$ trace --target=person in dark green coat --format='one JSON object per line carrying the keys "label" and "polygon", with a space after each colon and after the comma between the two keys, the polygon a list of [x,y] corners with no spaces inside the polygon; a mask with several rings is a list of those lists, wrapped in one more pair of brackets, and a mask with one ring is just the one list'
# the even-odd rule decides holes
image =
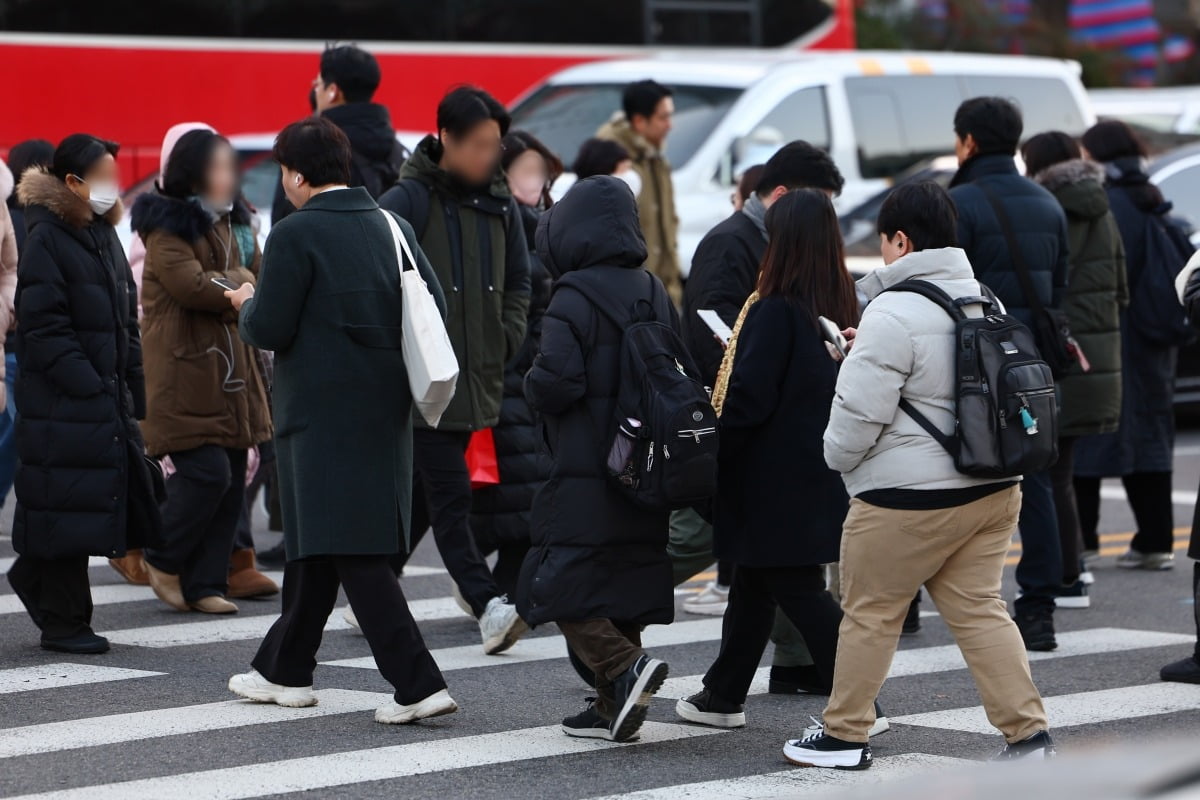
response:
{"label": "person in dark green coat", "polygon": [[1059,419],[1059,459],[1052,472],[1064,567],[1063,590],[1055,602],[1072,607],[1088,607],[1088,584],[1081,580],[1083,541],[1074,484],[1074,445],[1078,437],[1117,431],[1122,403],[1120,309],[1129,301],[1122,239],[1104,188],[1104,168],[1083,159],[1077,142],[1064,132],[1046,132],[1030,138],[1021,149],[1029,175],[1055,196],[1067,215],[1069,248],[1069,280],[1063,308],[1083,356],[1058,382],[1062,407]]}
{"label": "person in dark green coat", "polygon": [[[299,210],[274,227],[266,245],[257,293],[250,283],[226,293],[240,313],[239,334],[249,345],[276,352],[273,398],[276,425],[277,467],[288,561],[284,572],[282,617],[271,627],[252,663],[254,670],[230,679],[229,690],[252,700],[288,706],[313,706],[312,678],[324,626],[343,587],[384,677],[395,687],[394,700],[376,711],[377,722],[404,723],[457,710],[438,668],[425,645],[388,562],[407,536],[411,485],[412,400],[401,346],[402,302],[397,246],[385,216],[364,188],[349,188],[350,144],[338,127],[321,116],[289,125],[276,140],[274,152],[289,199]],[[439,301],[439,287],[423,254],[416,266]],[[411,227],[399,221],[414,253],[419,253]]]}
{"label": "person in dark green coat", "polygon": [[[510,118],[503,105],[479,88],[459,86],[444,97],[437,110],[438,135],[425,138],[402,169],[399,183],[380,198],[380,206],[411,222],[447,297],[447,328],[461,369],[456,394],[435,431],[418,420],[414,441],[414,458],[419,490],[414,493],[413,520],[414,548],[431,523],[443,562],[480,625],[485,653],[494,654],[510,648],[527,629],[480,554],[469,524],[472,496],[465,455],[473,432],[497,425],[503,396],[505,366],[524,342],[530,298],[530,273],[528,247],[517,201],[512,197],[500,161]],[[406,555],[393,561],[396,571],[402,570]]]}

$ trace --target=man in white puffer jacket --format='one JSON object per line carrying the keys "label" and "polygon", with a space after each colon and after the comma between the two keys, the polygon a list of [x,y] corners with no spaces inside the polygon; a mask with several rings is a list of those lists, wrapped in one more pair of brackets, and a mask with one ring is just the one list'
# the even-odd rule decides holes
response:
{"label": "man in white puffer jacket", "polygon": [[[796,764],[860,769],[871,764],[867,733],[875,717],[873,703],[889,671],[905,615],[916,591],[923,583],[955,637],[980,692],[989,720],[1005,735],[1003,758],[1054,753],[1042,700],[1032,680],[1024,644],[1000,594],[1004,563],[1022,502],[1017,479],[982,480],[958,473],[951,455],[898,406],[904,397],[943,431],[951,433],[955,425],[955,323],[945,310],[917,293],[886,290],[908,280],[930,281],[955,299],[983,294],[964,251],[956,246],[956,211],[948,193],[934,182],[920,182],[899,187],[885,200],[878,221],[885,266],[858,282],[869,301],[843,366],[823,444],[828,466],[841,472],[853,502],[844,526],[840,566],[843,611],[833,692],[824,714],[824,726],[784,745],[785,756]],[[965,307],[968,315],[982,315],[981,304]]]}

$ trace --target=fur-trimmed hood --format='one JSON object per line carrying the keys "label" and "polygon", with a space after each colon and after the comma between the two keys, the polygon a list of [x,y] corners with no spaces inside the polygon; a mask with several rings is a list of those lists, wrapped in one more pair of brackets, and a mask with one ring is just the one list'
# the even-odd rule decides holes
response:
{"label": "fur-trimmed hood", "polygon": [[1105,178],[1104,167],[1099,164],[1080,159],[1074,159],[1055,164],[1039,172],[1034,179],[1046,189],[1053,192],[1064,186],[1090,179],[1103,185]]}
{"label": "fur-trimmed hood", "polygon": [[[88,203],[70,190],[63,181],[51,174],[43,167],[32,167],[23,174],[21,181],[17,188],[18,199],[23,206],[28,207],[39,206],[43,207],[72,227],[82,229],[90,226],[96,217]],[[115,226],[123,216],[125,210],[119,198],[115,205],[103,215],[103,219],[110,224]]]}
{"label": "fur-trimmed hood", "polygon": [[[143,193],[135,200],[131,212],[131,227],[145,241],[150,234],[158,230],[164,230],[189,242],[194,242],[204,237],[213,228],[214,222],[208,212],[198,203],[192,200],[175,198],[156,191]],[[250,225],[252,216],[249,208],[239,198],[229,215],[234,225]]]}
{"label": "fur-trimmed hood", "polygon": [[1079,159],[1075,159],[1058,163],[1039,172],[1034,179],[1056,197],[1069,216],[1084,219],[1093,219],[1101,217],[1110,210],[1107,195],[1104,189],[1105,171],[1102,165]]}

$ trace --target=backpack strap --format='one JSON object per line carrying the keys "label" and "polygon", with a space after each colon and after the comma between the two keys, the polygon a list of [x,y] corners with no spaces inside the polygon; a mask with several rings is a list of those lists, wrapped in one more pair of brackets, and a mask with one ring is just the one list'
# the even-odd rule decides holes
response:
{"label": "backpack strap", "polygon": [[603,294],[597,291],[588,279],[576,272],[571,272],[559,279],[555,288],[568,287],[577,291],[603,316],[609,320],[620,331],[624,331],[628,326],[637,321],[636,315],[630,310],[622,308]]}
{"label": "backpack strap", "polygon": [[406,195],[409,212],[406,219],[413,228],[418,241],[423,239],[429,221],[431,202],[431,190],[428,185],[414,178],[403,178],[394,185]]}

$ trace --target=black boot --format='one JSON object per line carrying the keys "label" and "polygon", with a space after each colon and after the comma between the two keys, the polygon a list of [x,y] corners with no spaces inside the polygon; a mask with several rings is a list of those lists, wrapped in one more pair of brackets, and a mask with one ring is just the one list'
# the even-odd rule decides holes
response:
{"label": "black boot", "polygon": [[1034,651],[1052,651],[1057,648],[1057,644],[1053,622],[1053,612],[1048,610],[1036,610],[1025,612],[1019,612],[1014,619],[1019,629],[1027,650]]}
{"label": "black boot", "polygon": [[272,568],[283,568],[286,564],[285,544],[281,541],[279,544],[269,549],[256,551],[256,562],[261,565]]}

